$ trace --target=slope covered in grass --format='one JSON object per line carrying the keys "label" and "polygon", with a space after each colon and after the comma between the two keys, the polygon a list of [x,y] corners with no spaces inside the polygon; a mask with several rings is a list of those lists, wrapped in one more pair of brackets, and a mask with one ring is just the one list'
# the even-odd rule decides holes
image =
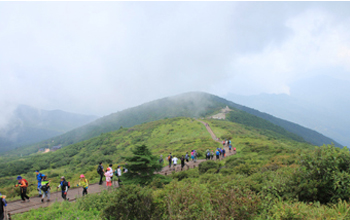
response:
{"label": "slope covered in grass", "polygon": [[[102,134],[97,137],[65,147],[55,152],[50,152],[44,154],[40,153],[20,158],[2,158],[0,166],[4,168],[0,170],[0,187],[5,187],[8,195],[14,195],[14,189],[8,186],[13,184],[17,175],[21,174],[33,183],[34,181],[34,170],[38,169],[51,177],[55,177],[53,181],[58,181],[57,177],[63,175],[70,179],[76,180],[79,173],[86,173],[88,177],[94,181],[97,177],[96,168],[99,161],[103,161],[105,165],[112,163],[114,164],[123,162],[121,157],[130,155],[130,149],[137,145],[146,144],[154,154],[161,155],[165,158],[170,152],[174,155],[180,156],[194,149],[198,150],[200,157],[204,157],[204,153],[206,149],[215,149],[221,145],[213,140],[203,124],[191,118],[173,118],[171,119],[165,119],[138,125],[131,128],[124,128],[117,131]],[[254,144],[265,146],[279,147],[282,145],[289,145],[294,147],[305,146],[311,146],[304,142],[298,142],[286,136],[268,130],[260,129],[226,121],[220,121],[210,120],[208,122],[217,134],[218,137],[232,137],[235,145],[242,146]]]}
{"label": "slope covered in grass", "polygon": [[14,219],[60,218],[75,219],[176,219],[237,219],[241,220],[254,219],[346,219],[350,218],[349,192],[350,187],[348,179],[350,175],[350,156],[347,149],[340,149],[333,146],[314,147],[304,142],[298,142],[287,136],[281,136],[281,134],[227,121],[206,120],[212,129],[219,137],[232,139],[237,150],[237,154],[218,162],[209,161],[201,163],[198,168],[171,174],[173,180],[167,185],[162,186],[155,182],[146,187],[127,185],[117,189],[103,192],[99,195],[89,195],[68,206],[66,203],[56,204],[50,207],[31,211],[14,217]]}

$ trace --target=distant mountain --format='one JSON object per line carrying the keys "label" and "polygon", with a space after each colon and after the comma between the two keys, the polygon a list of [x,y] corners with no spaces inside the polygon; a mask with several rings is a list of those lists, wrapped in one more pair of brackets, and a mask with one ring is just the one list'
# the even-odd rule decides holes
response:
{"label": "distant mountain", "polygon": [[161,99],[154,101],[135,107],[131,108],[100,118],[95,121],[59,136],[50,139],[21,150],[25,154],[29,154],[34,152],[43,147],[51,147],[55,145],[61,144],[65,146],[95,137],[103,133],[117,130],[122,127],[130,127],[147,122],[155,121],[160,119],[178,117],[203,117],[208,116],[227,106],[235,110],[240,114],[234,115],[229,119],[234,122],[250,126],[273,130],[275,132],[285,135],[288,133],[289,137],[295,140],[304,140],[315,145],[329,144],[333,142],[337,146],[342,146],[336,142],[314,131],[290,122],[280,119],[259,111],[239,105],[219,97],[210,94],[198,92],[191,92],[176,96]]}
{"label": "distant mountain", "polygon": [[244,96],[232,94],[227,95],[224,97],[237,103],[271,114],[277,117],[285,119],[309,128],[333,138],[346,146],[350,146],[350,118],[348,112],[350,108],[350,99],[348,95],[350,92],[350,81],[339,80],[326,76],[319,76],[292,83],[291,88],[290,95],[284,94],[263,94],[251,96]]}
{"label": "distant mountain", "polygon": [[38,109],[24,105],[19,105],[12,114],[12,115],[8,120],[8,125],[0,129],[0,152],[3,152],[21,146],[35,143],[53,137],[60,135],[68,131],[86,124],[97,119],[97,116],[90,116],[70,113],[59,110],[55,110],[49,111]]}

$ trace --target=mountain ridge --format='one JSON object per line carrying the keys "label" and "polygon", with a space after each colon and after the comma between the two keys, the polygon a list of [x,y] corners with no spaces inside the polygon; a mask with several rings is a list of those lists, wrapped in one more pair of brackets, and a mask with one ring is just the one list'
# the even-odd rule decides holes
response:
{"label": "mountain ridge", "polygon": [[263,119],[283,128],[287,131],[303,137],[306,141],[315,145],[329,144],[333,143],[340,148],[340,144],[329,138],[312,130],[290,122],[277,118],[273,116],[232,102],[220,97],[208,93],[200,92],[189,92],[170,97],[167,97],[149,102],[108,115],[98,119],[88,124],[61,135],[34,145],[25,153],[33,153],[38,149],[44,147],[48,147],[59,144],[65,146],[95,137],[103,133],[117,130],[122,127],[131,127],[140,124],[166,118],[181,117],[205,117],[227,106],[234,108]]}

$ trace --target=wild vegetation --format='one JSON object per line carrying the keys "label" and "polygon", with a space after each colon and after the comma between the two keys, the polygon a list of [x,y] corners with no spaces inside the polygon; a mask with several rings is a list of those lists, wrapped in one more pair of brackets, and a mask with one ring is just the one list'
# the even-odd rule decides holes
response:
{"label": "wild vegetation", "polygon": [[[151,183],[139,185],[131,183],[110,191],[105,191],[98,195],[89,195],[72,204],[62,203],[57,203],[47,208],[42,208],[18,215],[13,219],[139,219],[281,219],[350,219],[349,191],[350,187],[344,177],[349,174],[348,165],[350,161],[350,155],[346,149],[340,149],[333,146],[311,147],[306,149],[290,146],[278,147],[266,147],[260,150],[251,146],[242,146],[236,155],[219,162],[208,161],[200,164],[198,168],[171,174],[173,180],[168,184],[159,184],[159,179],[155,178]],[[330,180],[329,175],[340,176]],[[326,171],[328,175],[317,175],[318,171],[322,174]],[[299,194],[304,191],[307,194]],[[325,196],[322,192],[328,192]]]}
{"label": "wild vegetation", "polygon": [[[350,207],[349,200],[350,194],[349,169],[350,159],[349,150],[330,146],[315,147],[283,130],[270,125],[242,124],[232,122],[228,120],[205,120],[220,139],[231,139],[237,150],[237,154],[218,162],[209,161],[201,163],[197,168],[170,174],[171,179],[155,175],[148,181],[143,181],[146,177],[136,181],[123,175],[123,187],[78,199],[74,204],[56,203],[47,208],[42,208],[14,216],[15,219],[165,219],[350,219]],[[190,118],[171,118],[143,124],[129,128],[122,128],[117,131],[102,134],[98,137],[66,147],[58,151],[20,158],[16,161],[8,162],[2,165],[11,164],[6,171],[0,171],[2,183],[10,198],[15,194],[10,186],[6,186],[6,180],[11,182],[21,168],[16,166],[17,163],[28,164],[33,170],[38,167],[53,180],[62,174],[74,182],[82,172],[92,182],[97,182],[97,161],[117,163],[122,164],[126,161],[131,162],[137,158],[136,169],[142,161],[151,165],[152,169],[159,169],[150,164],[155,165],[160,154],[167,155],[170,151],[177,156],[196,148],[203,159],[205,149],[214,149],[221,145],[212,140],[205,127],[197,121]],[[23,175],[33,182],[34,176],[33,171],[21,170]],[[147,147],[141,155],[137,153]],[[240,115],[236,115],[236,120],[240,120]]]}

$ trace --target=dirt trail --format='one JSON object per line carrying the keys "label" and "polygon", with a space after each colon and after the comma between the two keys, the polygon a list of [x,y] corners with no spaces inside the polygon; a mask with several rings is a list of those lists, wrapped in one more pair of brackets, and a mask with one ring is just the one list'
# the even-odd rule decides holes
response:
{"label": "dirt trail", "polygon": [[[51,195],[50,202],[46,202],[42,203],[41,198],[37,197],[31,197],[29,202],[21,203],[21,200],[14,201],[8,202],[8,206],[6,208],[6,212],[10,214],[10,215],[20,213],[26,212],[32,209],[35,209],[41,207],[46,207],[56,201],[61,202],[64,200],[61,197],[61,191],[57,192],[54,187],[54,190],[51,189]],[[73,188],[68,191],[68,196],[70,202],[75,201],[77,198],[82,197],[82,188]],[[168,168],[168,166],[164,167],[159,174],[165,175],[169,175],[173,171],[177,172],[181,171],[181,162],[175,167]],[[106,188],[105,181],[102,185],[96,184],[90,184],[88,191],[90,193],[98,193],[102,191],[102,190]],[[205,159],[201,159],[196,162],[192,161],[189,161],[184,168],[184,170],[197,167],[201,163],[205,161]],[[212,130],[211,131],[210,125],[200,120],[196,120],[203,124],[211,135],[214,141],[221,143],[217,138]],[[225,146],[226,156],[227,157],[235,154],[237,152],[233,152],[233,150],[229,151],[228,146]],[[165,164],[169,161],[165,160]],[[117,183],[115,183],[115,187],[117,187]],[[216,157],[214,154],[214,161]],[[211,150],[213,148],[208,148]]]}

